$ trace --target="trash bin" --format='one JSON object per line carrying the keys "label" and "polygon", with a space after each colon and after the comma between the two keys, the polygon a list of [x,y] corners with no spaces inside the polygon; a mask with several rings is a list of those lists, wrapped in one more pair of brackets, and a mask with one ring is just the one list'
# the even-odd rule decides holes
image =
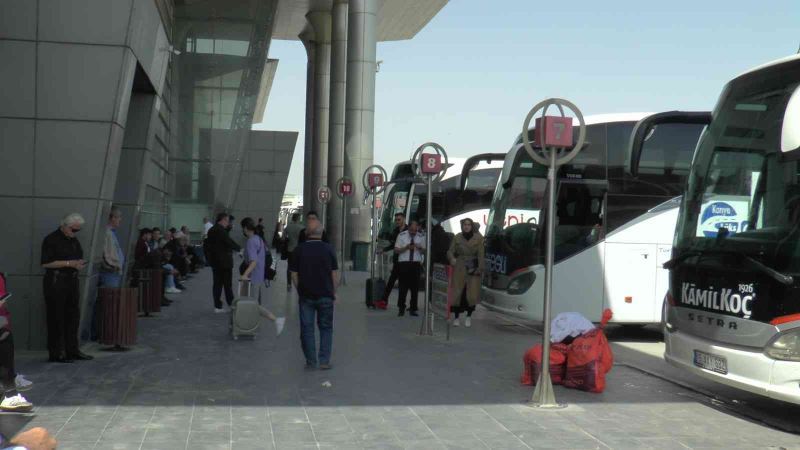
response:
{"label": "trash bin", "polygon": [[150,316],[151,313],[160,312],[163,293],[163,278],[162,269],[142,269],[135,272],[136,276],[135,280],[139,289],[139,294],[138,311],[142,313],[146,316]]}
{"label": "trash bin", "polygon": [[138,304],[139,297],[138,288],[99,288],[99,315],[100,319],[99,336],[99,342],[103,345],[111,345],[117,348],[136,344],[136,331]]}
{"label": "trash bin", "polygon": [[369,251],[370,243],[362,241],[353,241],[351,244],[350,254],[353,262],[353,271],[369,271]]}

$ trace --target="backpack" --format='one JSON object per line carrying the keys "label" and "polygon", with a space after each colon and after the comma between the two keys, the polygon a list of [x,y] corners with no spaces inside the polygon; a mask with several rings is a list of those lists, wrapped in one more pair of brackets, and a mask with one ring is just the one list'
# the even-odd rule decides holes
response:
{"label": "backpack", "polygon": [[273,267],[274,261],[271,253],[265,244],[266,255],[265,256],[265,279],[271,281],[275,279],[277,272],[275,268]]}

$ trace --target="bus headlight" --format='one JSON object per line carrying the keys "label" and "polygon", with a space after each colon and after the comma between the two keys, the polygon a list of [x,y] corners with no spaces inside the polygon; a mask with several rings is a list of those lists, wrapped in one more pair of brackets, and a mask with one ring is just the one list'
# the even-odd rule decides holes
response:
{"label": "bus headlight", "polygon": [[769,343],[766,348],[765,353],[767,356],[777,360],[791,361],[800,362],[800,330],[796,329],[780,334]]}
{"label": "bus headlight", "polygon": [[508,293],[512,295],[517,295],[525,293],[532,285],[536,279],[536,275],[531,271],[527,271],[513,278],[509,284],[507,290]]}

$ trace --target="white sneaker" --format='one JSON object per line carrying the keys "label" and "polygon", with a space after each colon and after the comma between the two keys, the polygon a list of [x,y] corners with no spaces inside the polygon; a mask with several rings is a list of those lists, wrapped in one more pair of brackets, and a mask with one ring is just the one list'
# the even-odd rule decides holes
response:
{"label": "white sneaker", "polygon": [[471,317],[467,316],[465,320],[465,326],[467,327],[471,327]]}
{"label": "white sneaker", "polygon": [[181,290],[174,287],[170,287],[165,289],[165,292],[171,294],[178,294],[183,292]]}
{"label": "white sneaker", "polygon": [[214,312],[218,314],[226,312],[225,309],[219,308],[214,308]]}
{"label": "white sneaker", "polygon": [[19,391],[25,391],[29,390],[33,386],[33,382],[30,382],[32,381],[26,379],[23,375],[18,374],[15,379],[16,389]]}
{"label": "white sneaker", "polygon": [[17,394],[16,396],[4,398],[0,404],[0,410],[5,411],[29,411],[33,408],[33,404],[27,401],[21,394]]}
{"label": "white sneaker", "polygon": [[454,318],[452,321],[452,326],[457,327],[461,326],[460,325],[460,318]]}
{"label": "white sneaker", "polygon": [[275,322],[276,330],[276,336],[279,336],[282,332],[284,330],[286,319],[285,317],[278,317]]}

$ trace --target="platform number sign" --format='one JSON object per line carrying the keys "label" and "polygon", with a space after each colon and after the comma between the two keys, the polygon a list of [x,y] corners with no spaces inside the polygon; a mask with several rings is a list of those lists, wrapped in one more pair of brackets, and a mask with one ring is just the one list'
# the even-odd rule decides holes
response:
{"label": "platform number sign", "polygon": [[440,173],[442,168],[441,155],[437,154],[431,154],[425,153],[421,155],[421,172],[425,174],[436,174]]}
{"label": "platform number sign", "polygon": [[379,188],[383,185],[383,175],[380,173],[374,173],[368,175],[368,184],[370,188],[374,190],[374,189]]}
{"label": "platform number sign", "polygon": [[545,130],[545,140],[544,145],[548,147],[561,148],[568,148],[573,146],[573,120],[569,117],[547,116],[535,120],[535,134],[534,141],[535,145],[542,147],[541,130]]}
{"label": "platform number sign", "polygon": [[330,200],[331,194],[330,190],[326,187],[321,187],[318,192],[318,200],[323,204],[327,204]]}
{"label": "platform number sign", "polygon": [[339,193],[343,196],[350,196],[354,194],[354,187],[352,181],[348,180],[344,180],[340,183],[339,188]]}

